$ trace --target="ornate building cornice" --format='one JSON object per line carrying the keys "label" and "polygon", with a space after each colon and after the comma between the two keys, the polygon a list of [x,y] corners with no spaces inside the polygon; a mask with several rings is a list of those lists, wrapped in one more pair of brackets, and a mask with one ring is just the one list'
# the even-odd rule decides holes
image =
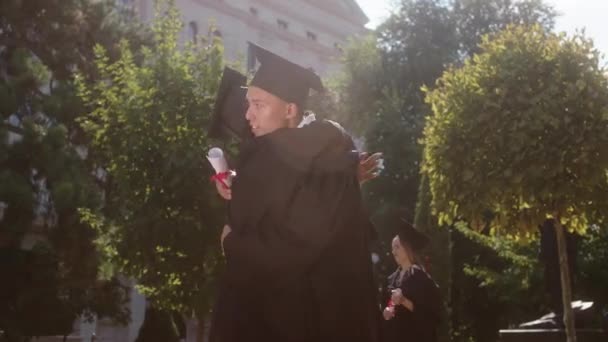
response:
{"label": "ornate building cornice", "polygon": [[[331,13],[334,15],[354,24],[354,25],[363,27],[365,25],[369,22],[369,18],[365,14],[355,0],[330,0],[332,1],[324,0],[302,0],[314,6],[321,8],[326,11]],[[352,7],[353,13],[352,15],[349,15],[343,11],[336,7],[336,2],[343,1],[349,2]]]}
{"label": "ornate building cornice", "polygon": [[[335,57],[339,55],[338,49],[328,47],[320,43],[312,41],[302,36],[296,34],[290,31],[280,31],[276,26],[262,20],[252,15],[248,12],[231,6],[221,1],[213,0],[193,0],[197,2],[224,14],[233,17],[246,24],[247,26],[261,30],[265,33],[274,35],[283,40],[302,47],[306,49],[311,50],[320,55],[328,57]],[[300,15],[296,15],[284,5],[275,6],[274,0],[255,0],[255,2],[261,3],[270,6],[275,10],[283,12],[290,17],[300,20],[307,17]],[[343,35],[327,27],[326,31],[333,31],[337,36],[341,37]]]}

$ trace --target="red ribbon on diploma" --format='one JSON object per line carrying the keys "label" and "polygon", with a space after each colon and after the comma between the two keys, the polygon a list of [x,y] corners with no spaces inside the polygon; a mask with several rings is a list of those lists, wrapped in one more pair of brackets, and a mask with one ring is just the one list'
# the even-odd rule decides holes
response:
{"label": "red ribbon on diploma", "polygon": [[212,181],[216,181],[220,182],[225,189],[229,189],[230,187],[226,184],[226,180],[233,175],[231,170],[219,173],[218,173],[214,175],[209,179]]}

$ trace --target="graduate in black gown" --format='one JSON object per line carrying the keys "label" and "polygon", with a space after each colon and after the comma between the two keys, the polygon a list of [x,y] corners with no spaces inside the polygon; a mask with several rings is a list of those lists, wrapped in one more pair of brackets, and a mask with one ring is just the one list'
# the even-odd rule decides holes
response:
{"label": "graduate in black gown", "polygon": [[419,342],[437,342],[437,328],[439,324],[441,301],[438,287],[429,274],[416,261],[416,253],[422,249],[428,242],[428,237],[404,221],[400,221],[401,226],[399,234],[392,240],[392,253],[399,267],[395,272],[388,277],[387,291],[385,298],[387,304],[383,311],[384,322],[382,331],[383,335],[382,340],[388,342],[406,341]]}
{"label": "graduate in black gown", "polygon": [[369,245],[372,227],[362,205],[357,171],[359,159],[351,138],[335,123],[304,115],[302,111],[310,88],[319,90],[323,87],[318,76],[255,45],[256,56],[261,65],[247,89],[248,109],[245,116],[255,137],[241,151],[236,167],[236,176],[231,187],[228,222],[222,233],[222,243],[227,262],[213,317],[211,340],[215,342],[249,341],[280,342],[300,341],[304,342],[377,341],[377,315]]}

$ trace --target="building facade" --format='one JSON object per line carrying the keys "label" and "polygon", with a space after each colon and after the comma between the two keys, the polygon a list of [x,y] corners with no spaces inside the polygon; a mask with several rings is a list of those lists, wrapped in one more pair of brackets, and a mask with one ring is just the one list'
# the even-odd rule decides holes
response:
{"label": "building facade", "polygon": [[[216,34],[222,38],[226,60],[247,65],[248,69],[252,69],[254,61],[250,48],[250,42],[264,47],[305,67],[314,69],[319,75],[327,76],[339,69],[339,60],[343,46],[347,44],[349,39],[366,32],[364,25],[369,21],[355,0],[179,0],[175,1],[182,14],[185,28],[182,34],[184,40],[195,40],[198,35]],[[131,6],[143,22],[151,22],[154,18],[154,0],[118,0],[127,6]]]}

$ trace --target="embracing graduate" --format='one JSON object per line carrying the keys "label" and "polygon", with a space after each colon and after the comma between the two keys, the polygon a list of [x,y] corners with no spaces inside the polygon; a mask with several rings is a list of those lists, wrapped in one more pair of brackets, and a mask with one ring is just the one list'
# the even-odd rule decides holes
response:
{"label": "embracing graduate", "polygon": [[[323,91],[322,82],[317,75],[258,46],[253,47],[260,66],[246,89],[240,90],[245,78],[229,70],[222,81],[233,85],[220,89],[212,130],[230,129],[245,138],[234,168],[236,176],[227,184],[217,182],[218,190],[229,203],[228,221],[221,235],[226,264],[213,314],[211,342],[263,341],[268,342],[360,342],[376,341],[379,320],[369,247],[373,229],[362,204],[360,185],[362,163],[351,138],[338,124],[327,120],[319,120],[304,111],[310,90]],[[243,95],[247,104],[246,108],[237,103]],[[375,174],[375,167],[366,173]]]}

